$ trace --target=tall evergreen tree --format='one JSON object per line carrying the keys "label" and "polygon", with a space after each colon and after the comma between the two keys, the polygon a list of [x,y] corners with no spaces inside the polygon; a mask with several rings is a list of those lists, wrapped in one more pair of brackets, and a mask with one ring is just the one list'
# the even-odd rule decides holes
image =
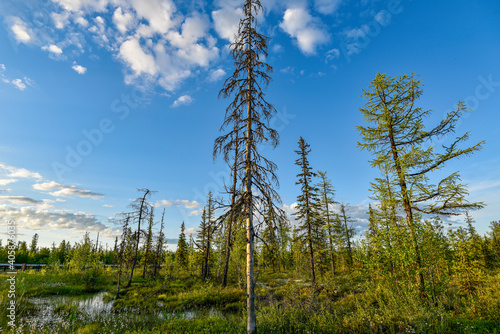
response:
{"label": "tall evergreen tree", "polygon": [[340,206],[340,212],[339,217],[343,226],[343,234],[347,251],[349,264],[350,268],[352,268],[353,264],[352,238],[354,234],[355,230],[352,228],[351,224],[353,221],[347,213],[346,206],[343,202]]}
{"label": "tall evergreen tree", "polygon": [[187,269],[188,261],[188,245],[186,240],[185,231],[185,226],[184,222],[182,222],[181,227],[181,233],[179,234],[179,238],[177,246],[176,255],[176,261],[180,268],[185,269]]}
{"label": "tall evergreen tree", "polygon": [[391,179],[396,180],[399,186],[398,200],[406,213],[406,221],[412,241],[415,255],[415,265],[421,292],[425,289],[420,249],[418,239],[415,212],[449,215],[467,209],[475,209],[483,207],[483,203],[469,203],[465,198],[468,193],[465,186],[459,183],[459,173],[453,173],[441,180],[435,185],[430,182],[430,174],[439,169],[452,159],[471,154],[481,148],[482,142],[463,149],[458,147],[470,137],[467,133],[453,141],[452,145],[444,146],[444,153],[437,153],[434,146],[424,146],[432,140],[453,133],[462,113],[468,109],[463,102],[459,102],[456,110],[451,112],[434,128],[427,130],[423,123],[424,119],[431,114],[432,110],[424,110],[415,105],[422,93],[421,82],[414,74],[391,78],[387,75],[378,73],[368,89],[363,91],[363,97],[369,101],[360,109],[364,118],[371,125],[357,127],[361,134],[363,142],[358,144],[361,149],[369,150],[375,157],[371,162],[373,166],[387,171]]}
{"label": "tall evergreen tree", "polygon": [[333,222],[335,222],[333,213],[331,211],[330,206],[335,203],[334,199],[334,189],[330,179],[328,177],[326,171],[318,171],[319,182],[315,185],[319,191],[320,203],[320,218],[327,230],[328,234],[329,248],[331,267],[332,277],[336,276],[335,275],[335,255],[334,246],[335,242],[334,240],[338,230],[338,226]]}
{"label": "tall evergreen tree", "polygon": [[301,136],[298,143],[300,148],[294,152],[300,156],[295,162],[296,165],[300,167],[300,172],[297,176],[299,180],[295,183],[301,186],[301,192],[297,199],[297,203],[295,216],[301,223],[298,227],[303,239],[307,245],[310,263],[311,277],[313,284],[316,282],[316,277],[314,255],[314,245],[317,240],[316,238],[315,231],[320,223],[318,215],[319,215],[319,200],[317,194],[318,190],[314,185],[312,179],[316,175],[312,170],[307,157],[311,150],[309,148],[310,146]]}

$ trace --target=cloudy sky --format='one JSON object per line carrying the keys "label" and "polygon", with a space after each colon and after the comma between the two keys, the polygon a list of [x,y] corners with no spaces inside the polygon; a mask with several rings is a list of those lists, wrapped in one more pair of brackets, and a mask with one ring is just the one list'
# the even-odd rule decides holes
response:
{"label": "cloudy sky", "polygon": [[[77,241],[86,230],[94,237],[99,231],[110,245],[118,230],[111,219],[139,195],[137,188],[157,190],[151,199],[158,213],[166,208],[167,238],[177,238],[182,220],[191,232],[198,226],[202,207],[209,191],[220,193],[227,170],[221,161],[213,162],[211,151],[229,101],[217,98],[223,82],[234,69],[227,47],[234,37],[241,14],[241,0],[221,0],[212,2],[160,0],[56,0],[45,1],[0,1],[0,213],[5,225],[11,219],[17,221],[19,238],[28,240],[37,232],[42,245],[68,240]],[[487,202],[487,208],[474,214],[480,232],[485,232],[490,221],[499,219],[500,193],[500,140],[498,135],[500,98],[500,3],[496,0],[473,1],[347,0],[262,0],[265,10],[258,18],[259,30],[270,38],[268,62],[275,70],[266,96],[279,112],[271,124],[280,132],[281,140],[279,148],[262,147],[262,153],[278,164],[281,185],[279,190],[286,210],[291,213],[297,196],[295,154],[298,139],[302,135],[311,145],[310,161],[314,169],[326,170],[335,185],[338,200],[351,205],[351,213],[361,230],[366,225],[365,214],[369,201],[369,184],[379,173],[369,167],[369,154],[356,148],[360,138],[354,126],[364,124],[359,109],[364,103],[361,94],[379,71],[394,76],[412,72],[420,75],[425,87],[420,107],[437,111],[428,121],[431,126],[462,99],[472,108],[457,128],[459,135],[471,130],[470,144],[486,139],[484,149],[470,157],[451,163],[444,172],[460,171],[464,182],[469,185],[470,199]],[[438,145],[450,143],[453,137],[441,139]]]}

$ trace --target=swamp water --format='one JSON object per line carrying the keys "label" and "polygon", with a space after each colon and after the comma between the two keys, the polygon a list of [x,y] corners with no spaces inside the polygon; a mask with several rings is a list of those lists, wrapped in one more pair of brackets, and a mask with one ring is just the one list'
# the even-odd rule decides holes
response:
{"label": "swamp water", "polygon": [[141,314],[139,309],[130,308],[117,312],[113,309],[114,301],[107,298],[108,293],[102,292],[93,295],[73,296],[58,296],[35,298],[29,300],[34,306],[33,314],[24,318],[20,319],[18,329],[20,333],[55,333],[74,330],[78,328],[83,328],[92,324],[106,333],[119,333],[125,330],[130,330],[138,326],[143,327],[146,322],[154,327],[166,321],[179,318],[192,319],[199,317],[220,317],[235,316],[212,307],[205,309],[176,312],[164,312],[162,302],[158,303],[156,312],[147,315]]}

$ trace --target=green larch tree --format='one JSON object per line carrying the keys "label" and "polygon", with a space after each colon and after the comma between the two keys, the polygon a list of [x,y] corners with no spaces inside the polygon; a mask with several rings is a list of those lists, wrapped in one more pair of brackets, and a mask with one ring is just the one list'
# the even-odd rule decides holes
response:
{"label": "green larch tree", "polygon": [[320,218],[323,222],[323,224],[327,231],[329,244],[330,261],[332,277],[335,277],[335,236],[338,232],[338,227],[339,226],[335,225],[334,215],[331,209],[331,205],[335,204],[334,197],[334,188],[331,181],[328,177],[326,170],[325,172],[318,170],[317,173],[319,180],[315,187],[319,190],[320,206]]}
{"label": "green larch tree", "polygon": [[390,178],[397,181],[399,188],[397,199],[401,204],[406,215],[406,221],[412,241],[415,255],[415,267],[420,286],[420,291],[423,292],[425,287],[423,272],[422,256],[420,252],[416,225],[415,212],[437,215],[450,215],[468,209],[477,209],[482,207],[484,203],[470,203],[465,199],[468,193],[465,185],[461,184],[458,172],[453,173],[433,184],[430,179],[431,173],[444,167],[446,163],[452,159],[471,154],[481,148],[482,142],[466,148],[459,148],[469,137],[468,132],[457,138],[448,146],[443,145],[444,153],[437,153],[434,146],[428,145],[431,141],[455,132],[456,125],[462,114],[468,109],[463,102],[459,102],[456,110],[449,112],[437,126],[427,130],[423,120],[432,114],[432,110],[424,110],[416,105],[422,93],[422,82],[415,74],[392,77],[378,73],[368,89],[363,91],[363,97],[368,101],[360,110],[368,126],[358,126],[363,141],[358,144],[361,149],[370,151],[375,157],[371,162],[372,166],[387,170]]}

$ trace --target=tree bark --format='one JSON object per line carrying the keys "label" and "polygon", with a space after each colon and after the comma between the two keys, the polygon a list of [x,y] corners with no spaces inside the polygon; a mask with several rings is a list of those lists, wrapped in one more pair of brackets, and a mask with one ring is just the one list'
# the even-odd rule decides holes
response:
{"label": "tree bark", "polygon": [[[253,216],[252,207],[253,203],[252,192],[252,162],[251,158],[252,136],[252,106],[251,101],[252,83],[252,66],[249,61],[247,65],[248,84],[247,101],[246,139],[245,166],[246,181],[245,188],[245,193],[247,197],[246,240],[246,250],[247,262],[246,266],[247,286],[247,333],[252,334],[257,333],[255,307],[255,299],[254,264],[254,237]],[[247,50],[251,50],[251,35],[250,31],[251,19],[251,5],[250,7],[250,14],[248,18],[248,32]]]}
{"label": "tree bark", "polygon": [[417,272],[417,276],[420,283],[420,292],[423,293],[425,289],[425,284],[423,275],[421,271],[421,256],[415,232],[415,229],[413,221],[412,210],[410,200],[408,195],[408,191],[405,179],[404,174],[401,167],[395,142],[393,132],[392,123],[389,128],[389,134],[391,146],[391,149],[395,166],[399,179],[399,185],[400,185],[407,222],[410,233],[410,237],[412,241],[415,253],[416,253],[416,259],[415,268]]}

